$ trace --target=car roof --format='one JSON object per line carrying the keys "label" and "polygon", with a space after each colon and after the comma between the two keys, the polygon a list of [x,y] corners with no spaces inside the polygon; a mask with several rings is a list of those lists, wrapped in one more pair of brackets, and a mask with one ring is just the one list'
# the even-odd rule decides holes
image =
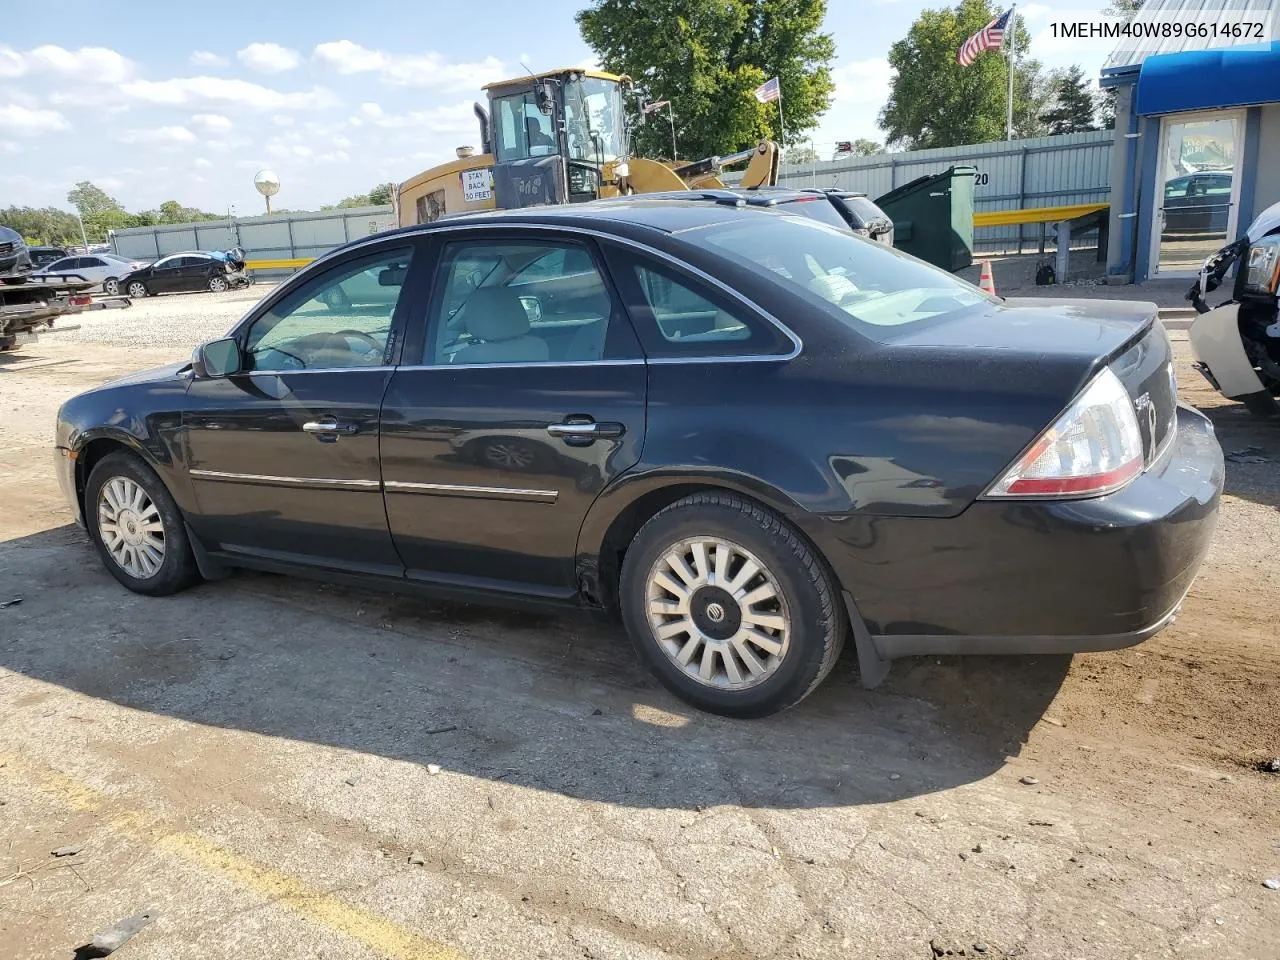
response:
{"label": "car roof", "polygon": [[759,206],[730,202],[710,202],[706,199],[683,199],[677,194],[635,195],[625,198],[612,198],[581,203],[530,207],[521,209],[484,211],[448,216],[434,222],[401,228],[389,234],[428,232],[433,229],[471,224],[509,223],[513,226],[524,224],[561,224],[567,226],[592,226],[607,232],[616,232],[620,225],[633,225],[664,233],[676,233],[691,229],[739,220],[744,216],[769,216],[784,215]]}

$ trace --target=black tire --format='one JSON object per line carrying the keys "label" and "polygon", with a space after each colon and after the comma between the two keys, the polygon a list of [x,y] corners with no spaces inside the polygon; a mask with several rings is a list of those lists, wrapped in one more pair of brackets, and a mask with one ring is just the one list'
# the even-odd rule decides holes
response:
{"label": "black tire", "polygon": [[[812,692],[834,667],[844,643],[846,625],[837,588],[823,561],[788,523],[764,507],[732,494],[700,493],[681,499],[656,514],[639,530],[625,554],[618,590],[625,627],[642,658],[665,686],[692,705],[709,712],[736,718],[760,718],[792,706]],[[669,548],[683,540],[700,537],[721,538],[747,549],[768,571],[790,611],[789,645],[773,672],[753,686],[733,690],[716,688],[693,679],[661,647],[648,618],[648,583],[650,571]]]}
{"label": "black tire", "polygon": [[118,278],[112,277],[108,277],[103,282],[102,287],[104,295],[115,296],[119,294],[119,283]]}
{"label": "black tire", "polygon": [[[162,482],[153,470],[133,454],[121,451],[107,455],[95,465],[90,475],[85,492],[85,524],[107,570],[124,586],[137,593],[153,596],[164,596],[174,594],[198,582],[200,578],[181,512]],[[155,506],[163,527],[164,557],[152,575],[144,577],[132,576],[112,555],[105,543],[102,530],[103,515],[100,505],[103,488],[115,478],[132,481],[145,492]]]}
{"label": "black tire", "polygon": [[127,295],[134,298],[150,296],[151,292],[145,282],[136,280],[128,283],[126,290]]}
{"label": "black tire", "polygon": [[207,286],[210,291],[216,293],[226,292],[230,288],[230,284],[225,277],[215,276],[209,278]]}
{"label": "black tire", "polygon": [[1270,420],[1280,418],[1280,404],[1268,389],[1245,395],[1239,398],[1252,415],[1261,419]]}

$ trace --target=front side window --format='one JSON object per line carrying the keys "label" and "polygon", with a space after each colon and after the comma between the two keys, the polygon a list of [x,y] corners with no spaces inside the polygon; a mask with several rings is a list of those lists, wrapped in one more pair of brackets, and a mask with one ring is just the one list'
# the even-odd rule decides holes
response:
{"label": "front side window", "polygon": [[564,114],[569,158],[586,162],[601,163],[616,160],[624,154],[624,122],[620,85],[616,82],[581,76],[566,83]]}
{"label": "front side window", "polygon": [[332,269],[296,287],[254,321],[245,340],[249,371],[285,371],[352,368],[383,365],[390,331],[412,259],[412,248],[399,248],[360,259]]}
{"label": "front side window", "polygon": [[616,304],[588,248],[573,242],[507,240],[503,241],[464,241],[446,244],[441,258],[423,362],[430,365],[452,365],[596,361],[617,355],[625,323],[616,310]]}
{"label": "front side window", "polygon": [[682,238],[773,280],[867,336],[881,340],[892,338],[892,328],[945,316],[996,302],[975,287],[937,268],[872,241],[801,218],[761,213],[681,232]]}
{"label": "front side window", "polygon": [[540,111],[532,92],[498,99],[494,102],[497,158],[500,162],[553,155],[558,152],[551,118]]}
{"label": "front side window", "polygon": [[153,266],[157,269],[166,269],[176,267],[180,265],[181,257],[172,256],[158,260]]}

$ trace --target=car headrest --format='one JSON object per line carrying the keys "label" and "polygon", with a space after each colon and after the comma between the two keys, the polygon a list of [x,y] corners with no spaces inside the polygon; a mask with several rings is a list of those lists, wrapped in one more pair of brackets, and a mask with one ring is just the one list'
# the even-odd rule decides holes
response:
{"label": "car headrest", "polygon": [[477,288],[464,308],[465,329],[472,336],[482,341],[493,342],[513,339],[526,335],[530,328],[529,318],[517,294],[508,287]]}

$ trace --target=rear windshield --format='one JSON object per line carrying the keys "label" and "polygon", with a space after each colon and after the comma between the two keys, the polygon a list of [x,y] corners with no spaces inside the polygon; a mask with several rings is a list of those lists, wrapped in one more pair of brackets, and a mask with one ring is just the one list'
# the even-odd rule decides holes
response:
{"label": "rear windshield", "polygon": [[848,197],[839,199],[864,223],[876,220],[888,219],[884,212],[871,201],[865,197]]}
{"label": "rear windshield", "polygon": [[835,230],[811,220],[791,216],[760,214],[683,232],[681,238],[735,261],[758,273],[762,267],[787,289],[820,306],[856,330],[877,340],[891,340],[895,328],[996,303],[975,287],[921,261],[848,232]]}

